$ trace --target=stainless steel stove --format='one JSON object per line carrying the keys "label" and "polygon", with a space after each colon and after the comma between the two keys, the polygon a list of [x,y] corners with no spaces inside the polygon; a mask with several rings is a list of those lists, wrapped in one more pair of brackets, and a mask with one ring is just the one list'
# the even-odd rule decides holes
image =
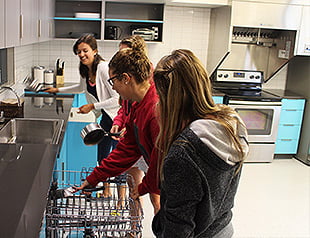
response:
{"label": "stainless steel stove", "polygon": [[246,162],[272,162],[274,155],[275,147],[281,108],[281,98],[268,92],[262,91],[263,76],[263,72],[258,71],[218,69],[213,80],[213,88],[225,94],[224,98],[224,102],[236,110],[246,124],[249,136],[250,152]]}

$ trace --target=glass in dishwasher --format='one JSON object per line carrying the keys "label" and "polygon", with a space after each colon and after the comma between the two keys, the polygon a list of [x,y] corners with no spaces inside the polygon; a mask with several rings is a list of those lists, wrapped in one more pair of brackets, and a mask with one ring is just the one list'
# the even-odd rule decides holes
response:
{"label": "glass in dishwasher", "polygon": [[[71,187],[80,185],[91,172],[92,168],[87,171],[84,167],[81,171],[66,171],[64,170],[54,171],[52,184],[49,191],[48,202],[45,214],[45,229],[46,237],[59,237],[63,238],[68,237],[88,237],[86,238],[94,237],[98,238],[115,237],[142,237],[142,225],[143,213],[140,202],[137,200],[135,201],[129,197],[129,190],[128,183],[133,183],[133,178],[128,175],[123,175],[116,178],[111,178],[106,182],[109,182],[112,196],[106,198],[101,196],[103,187],[95,188],[87,194],[72,193]],[[120,198],[118,194],[120,186],[126,186],[126,194],[124,198]]]}

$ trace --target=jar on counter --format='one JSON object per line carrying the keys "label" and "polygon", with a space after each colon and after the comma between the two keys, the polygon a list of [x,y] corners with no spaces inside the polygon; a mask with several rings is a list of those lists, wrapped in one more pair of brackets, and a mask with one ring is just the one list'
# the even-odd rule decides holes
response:
{"label": "jar on counter", "polygon": [[50,69],[46,70],[44,72],[44,84],[48,86],[53,86],[55,81],[55,79],[54,70]]}
{"label": "jar on counter", "polygon": [[43,85],[44,81],[44,75],[45,67],[43,66],[35,66],[33,69],[33,77],[36,81],[37,79],[37,83],[42,83]]}

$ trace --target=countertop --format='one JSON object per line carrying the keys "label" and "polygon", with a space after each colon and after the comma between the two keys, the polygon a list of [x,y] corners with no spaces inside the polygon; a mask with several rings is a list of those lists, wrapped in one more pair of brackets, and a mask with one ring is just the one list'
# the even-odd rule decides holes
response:
{"label": "countertop", "polygon": [[[0,144],[0,184],[1,188],[0,209],[1,213],[0,220],[0,225],[1,237],[9,238],[14,237],[18,238],[20,237],[31,238],[39,236],[40,228],[46,204],[48,191],[56,157],[59,152],[64,135],[69,114],[73,100],[73,94],[55,96],[50,94],[30,94],[25,96],[24,109],[24,118],[34,118],[63,119],[65,124],[60,137],[59,144]],[[21,150],[20,158],[16,159],[17,155]]]}
{"label": "countertop", "polygon": [[289,90],[275,89],[265,89],[263,90],[273,94],[277,96],[279,96],[286,99],[304,99],[306,98],[302,96]]}
{"label": "countertop", "polygon": [[212,90],[212,96],[225,96],[225,93],[223,93],[217,90],[213,89]]}

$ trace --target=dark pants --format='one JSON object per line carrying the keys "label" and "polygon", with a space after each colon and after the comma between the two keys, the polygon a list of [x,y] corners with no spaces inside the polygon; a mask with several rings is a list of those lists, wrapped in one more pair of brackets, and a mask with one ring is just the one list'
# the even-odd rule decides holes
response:
{"label": "dark pants", "polygon": [[[105,158],[109,155],[110,151],[114,149],[117,143],[117,141],[113,140],[111,137],[107,136],[106,135],[100,143],[99,143],[97,149],[98,147],[97,158],[98,164],[100,164],[101,160]],[[102,110],[102,117],[100,122],[100,126],[106,131],[109,132],[111,129],[113,122],[112,120],[108,114]]]}

